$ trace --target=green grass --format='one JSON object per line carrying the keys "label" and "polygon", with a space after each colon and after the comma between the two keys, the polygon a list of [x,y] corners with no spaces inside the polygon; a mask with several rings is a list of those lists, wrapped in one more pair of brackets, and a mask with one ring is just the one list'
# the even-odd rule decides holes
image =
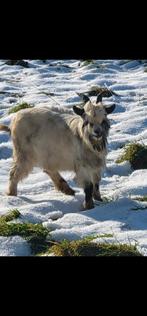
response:
{"label": "green grass", "polygon": [[92,242],[86,238],[86,239],[79,240],[75,241],[69,241],[65,240],[59,243],[55,243],[53,246],[52,245],[47,253],[49,254],[52,253],[56,256],[97,256],[141,256],[141,254],[137,251],[136,246],[132,246],[124,244],[118,244],[120,245],[115,244],[101,243],[99,244]]}
{"label": "green grass", "polygon": [[33,108],[34,106],[29,104],[25,102],[23,103],[21,103],[11,108],[8,113],[10,114],[13,113],[17,112],[23,109],[29,108]]}
{"label": "green grass", "polygon": [[[138,211],[142,210],[146,210],[147,209],[147,205],[138,205],[130,209],[133,210],[137,211],[140,210]],[[140,202],[147,202],[147,196],[146,195],[144,196],[140,196],[142,197],[137,196],[132,199]]]}
{"label": "green grass", "polygon": [[20,212],[17,210],[13,210],[4,215],[0,216],[0,236],[14,236],[18,235],[26,239],[29,243],[31,247],[32,253],[35,254],[39,252],[47,250],[49,246],[49,243],[47,243],[46,238],[49,233],[49,231],[40,224],[24,223],[7,223],[19,217],[20,217]]}
{"label": "green grass", "polygon": [[147,202],[147,196],[144,196],[140,197],[136,197],[133,199],[143,202]]}
{"label": "green grass", "polygon": [[1,222],[5,222],[12,221],[14,219],[18,219],[16,218],[20,217],[20,212],[16,209],[13,210],[8,212],[8,213],[1,216],[0,217],[0,224]]}
{"label": "green grass", "polygon": [[114,236],[113,234],[108,233],[106,234],[102,234],[98,235],[95,237],[93,238],[110,238]]}
{"label": "green grass", "polygon": [[91,59],[86,59],[88,60],[83,60],[82,62],[82,66],[88,66],[89,64],[93,64],[95,62]]}
{"label": "green grass", "polygon": [[147,167],[147,146],[137,143],[131,143],[133,144],[128,144],[124,147],[124,151],[122,155],[116,160],[117,163],[121,163],[125,161],[129,161],[131,165],[131,166],[134,170],[141,169],[146,169]]}
{"label": "green grass", "polygon": [[56,242],[52,240],[47,239],[47,235],[49,238],[49,231],[40,224],[24,223],[7,223],[13,220],[19,218],[21,214],[17,209],[11,211],[4,215],[0,216],[0,236],[15,236],[17,235],[22,237],[27,240],[31,247],[32,255],[48,255],[53,252],[55,256],[141,256],[141,254],[137,251],[136,246],[124,245],[119,244],[119,245],[114,244],[102,243],[94,243],[92,239],[99,238],[106,238],[113,237],[113,234],[103,234],[95,236],[88,236],[82,240],[72,241],[64,240],[61,242]]}

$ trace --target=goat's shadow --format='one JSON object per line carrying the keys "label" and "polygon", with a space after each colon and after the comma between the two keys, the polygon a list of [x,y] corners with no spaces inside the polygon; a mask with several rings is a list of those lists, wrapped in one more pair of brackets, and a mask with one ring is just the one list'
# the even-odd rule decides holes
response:
{"label": "goat's shadow", "polygon": [[[49,212],[58,211],[62,211],[63,215],[73,213],[79,214],[90,218],[95,220],[99,222],[111,221],[120,222],[122,223],[122,230],[147,230],[147,209],[139,210],[139,205],[137,201],[132,200],[128,198],[121,198],[115,201],[111,201],[107,203],[95,202],[95,206],[94,209],[88,210],[82,210],[82,205],[84,198],[84,194],[80,193],[74,196],[71,202],[66,203],[67,201],[58,200],[54,199],[50,199],[50,198],[42,200],[34,200],[25,196],[21,196],[21,199],[27,203],[31,204],[46,203],[50,204],[47,206],[42,205],[42,214],[46,214]],[[50,205],[54,206],[50,210]],[[113,229],[113,223],[112,226]],[[138,206],[138,211],[137,209]]]}
{"label": "goat's shadow", "polygon": [[33,200],[30,198],[28,198],[24,196],[20,196],[21,199],[25,202],[29,203],[30,204],[34,204],[43,203],[50,202],[50,199],[44,200]]}
{"label": "goat's shadow", "polygon": [[[72,201],[67,203],[61,200],[54,199],[50,199],[38,200],[37,201],[27,197],[23,196],[21,196],[21,199],[25,202],[32,205],[36,205],[40,203],[46,203],[50,204],[48,206],[40,205],[40,210],[42,206],[42,210],[43,214],[50,212],[56,211],[60,211],[64,214],[71,213],[79,213],[82,207],[82,203],[84,196],[81,194],[80,193],[77,197],[76,194],[73,198]],[[50,210],[50,205],[52,205],[51,209]],[[71,206],[70,204],[71,203]]]}
{"label": "goat's shadow", "polygon": [[[147,207],[141,208],[143,206],[139,206],[138,202],[136,201],[132,201],[132,200],[128,198],[126,202],[126,198],[120,198],[120,199],[103,204],[103,203],[95,205],[95,209],[85,211],[84,214],[88,217],[93,219],[99,222],[111,221],[123,223],[122,224],[121,230],[123,231],[134,230],[147,230]],[[128,203],[129,201],[130,205],[128,207]],[[112,225],[112,230],[113,228],[113,223]]]}

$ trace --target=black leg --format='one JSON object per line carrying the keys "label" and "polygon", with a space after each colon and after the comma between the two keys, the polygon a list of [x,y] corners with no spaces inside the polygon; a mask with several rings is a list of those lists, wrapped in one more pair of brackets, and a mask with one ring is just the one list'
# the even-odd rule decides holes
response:
{"label": "black leg", "polygon": [[85,209],[89,209],[94,208],[94,205],[92,197],[93,193],[93,184],[91,183],[87,184],[86,183],[84,191],[85,193],[85,198],[84,207]]}
{"label": "black leg", "polygon": [[99,183],[97,183],[94,185],[93,192],[93,196],[95,200],[99,201],[103,201],[101,197],[100,191],[99,188]]}

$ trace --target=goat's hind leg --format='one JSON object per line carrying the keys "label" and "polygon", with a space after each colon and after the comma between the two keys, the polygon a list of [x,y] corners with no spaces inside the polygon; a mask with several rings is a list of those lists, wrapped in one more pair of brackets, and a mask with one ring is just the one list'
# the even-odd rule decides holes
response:
{"label": "goat's hind leg", "polygon": [[7,191],[7,195],[17,196],[17,188],[18,182],[22,180],[24,178],[28,176],[29,172],[31,172],[32,168],[32,166],[25,160],[20,160],[22,161],[18,161],[14,162],[12,167],[10,171],[9,180],[9,186]]}
{"label": "goat's hind leg", "polygon": [[53,172],[49,170],[45,169],[44,168],[44,172],[48,174],[52,180],[54,184],[56,189],[62,192],[67,195],[74,195],[75,193],[75,191],[71,188],[70,187],[66,181],[62,178],[58,172]]}

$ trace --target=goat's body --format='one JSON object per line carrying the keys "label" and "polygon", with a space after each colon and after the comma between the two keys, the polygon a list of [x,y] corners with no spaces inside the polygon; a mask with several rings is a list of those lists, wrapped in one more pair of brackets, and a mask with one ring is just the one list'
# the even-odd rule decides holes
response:
{"label": "goat's body", "polygon": [[[12,122],[10,127],[12,140],[13,140],[13,164],[10,175],[8,195],[17,195],[17,186],[18,182],[28,175],[34,167],[40,167],[50,176],[54,183],[56,188],[67,194],[74,194],[74,192],[68,185],[64,179],[60,176],[59,172],[68,170],[76,172],[76,179],[79,185],[84,188],[87,198],[90,193],[90,198],[87,203],[85,208],[89,208],[93,207],[93,202],[91,198],[92,190],[95,194],[95,198],[100,199],[99,187],[96,188],[96,184],[100,182],[102,169],[105,167],[106,153],[106,144],[105,140],[108,133],[109,125],[107,127],[104,132],[104,142],[105,146],[101,146],[99,150],[94,147],[91,142],[88,134],[85,133],[83,129],[83,119],[79,116],[73,114],[60,112],[61,111],[52,111],[47,108],[40,108],[26,109],[18,112]],[[10,130],[3,125],[0,130]],[[88,186],[90,182],[90,187]]]}
{"label": "goat's body", "polygon": [[86,168],[86,172],[91,175],[91,170],[102,168],[105,164],[105,152],[98,153],[94,151],[90,143],[87,145],[86,140],[84,143],[82,136],[82,118],[69,114],[61,114],[53,112],[46,108],[42,108],[40,109],[29,109],[20,111],[14,119],[11,125],[11,134],[14,145],[14,161],[20,159],[27,161],[27,163],[44,169],[48,169],[54,171],[60,171],[71,170],[76,172],[82,164]]}

